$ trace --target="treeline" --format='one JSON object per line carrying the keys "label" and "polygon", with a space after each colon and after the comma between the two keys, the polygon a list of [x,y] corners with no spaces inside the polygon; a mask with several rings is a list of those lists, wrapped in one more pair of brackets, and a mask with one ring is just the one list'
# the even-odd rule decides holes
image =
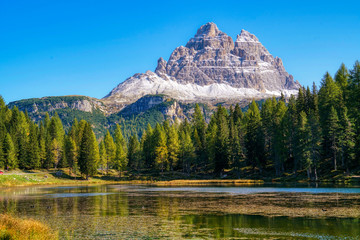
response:
{"label": "treeline", "polygon": [[57,114],[51,118],[47,115],[39,125],[34,124],[25,113],[18,111],[16,107],[11,110],[0,100],[0,167],[11,169],[18,167],[24,169],[69,167],[75,173],[79,171],[87,177],[93,175],[100,169],[104,172],[115,168],[120,174],[124,171],[139,172],[150,169],[152,173],[162,173],[166,171],[179,171],[189,174],[212,173],[221,174],[229,171],[239,177],[247,177],[247,174],[255,173],[267,176],[284,176],[284,174],[302,174],[313,180],[317,180],[320,176],[333,170],[349,173],[359,171],[360,154],[360,64],[358,60],[349,72],[343,63],[333,78],[329,73],[324,74],[319,91],[315,85],[310,88],[300,88],[297,96],[286,100],[283,96],[279,99],[267,99],[260,108],[255,101],[251,102],[247,111],[243,113],[238,104],[234,108],[226,109],[219,104],[208,125],[205,121],[201,108],[197,105],[190,121],[171,124],[167,121],[157,124],[153,129],[149,124],[139,140],[136,134],[125,140],[118,124],[112,136],[109,131],[98,144],[90,124],[83,120],[78,123],[76,119],[66,135],[64,131],[61,122]]}
{"label": "treeline", "polygon": [[36,125],[30,118],[26,112],[19,111],[17,107],[10,109],[5,105],[4,101],[0,96],[0,168],[11,170],[17,168],[29,170],[42,168],[46,169],[53,168],[62,168],[69,167],[75,174],[79,171],[87,177],[96,173],[99,160],[99,153],[97,140],[90,124],[84,120],[78,123],[76,119],[66,135],[62,123],[57,113],[51,118],[46,114],[45,119]]}

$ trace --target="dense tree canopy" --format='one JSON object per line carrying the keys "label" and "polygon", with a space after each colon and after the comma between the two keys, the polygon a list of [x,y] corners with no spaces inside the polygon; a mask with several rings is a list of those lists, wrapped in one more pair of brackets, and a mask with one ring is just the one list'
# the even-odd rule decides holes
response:
{"label": "dense tree canopy", "polygon": [[19,111],[16,106],[10,110],[0,96],[0,168],[9,169],[69,168],[72,174],[80,172],[86,179],[101,170],[117,169],[120,176],[126,171],[138,172],[150,170],[160,173],[167,171],[176,171],[188,174],[214,174],[222,176],[226,173],[231,173],[237,177],[245,177],[254,173],[277,177],[291,174],[296,175],[301,174],[311,180],[318,180],[323,174],[332,171],[340,171],[346,174],[359,171],[360,154],[360,63],[356,62],[352,70],[348,70],[343,63],[333,77],[328,72],[323,77],[319,91],[315,85],[310,88],[300,88],[298,94],[287,99],[282,95],[279,99],[271,98],[260,104],[252,100],[244,113],[238,104],[228,109],[219,105],[208,123],[204,119],[202,108],[196,104],[191,120],[177,121],[171,125],[167,120],[152,126],[148,125],[139,138],[137,134],[131,135],[126,128],[118,124],[112,133],[107,131],[104,137],[97,141],[91,125],[83,119],[79,123],[76,118],[66,134],[58,114],[51,117],[47,114],[39,124],[35,124],[29,117],[27,113]]}

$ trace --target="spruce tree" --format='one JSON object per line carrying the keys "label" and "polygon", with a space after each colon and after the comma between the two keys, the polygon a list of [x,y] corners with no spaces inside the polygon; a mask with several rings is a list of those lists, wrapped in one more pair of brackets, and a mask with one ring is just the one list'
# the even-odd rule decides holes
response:
{"label": "spruce tree", "polygon": [[4,140],[3,147],[3,151],[5,162],[4,166],[7,170],[11,169],[15,169],[18,166],[16,152],[15,147],[13,143],[12,139],[9,133],[7,133]]}
{"label": "spruce tree", "polygon": [[168,151],[167,146],[166,135],[164,129],[159,125],[161,124],[157,124],[154,132],[155,138],[155,161],[157,168],[161,170],[161,172],[162,174],[165,168],[166,171],[168,164]]}
{"label": "spruce tree", "polygon": [[230,154],[229,130],[228,115],[228,113],[226,109],[220,105],[219,105],[215,114],[216,123],[217,127],[217,130],[215,138],[215,156],[214,154],[215,160],[215,164],[214,169],[215,173],[220,173],[226,168],[229,166]]}
{"label": "spruce tree", "polygon": [[115,140],[116,152],[113,165],[119,172],[119,176],[121,177],[123,171],[125,171],[127,167],[128,163],[127,154],[127,150],[125,140],[124,140],[120,126],[117,124],[115,132]]}
{"label": "spruce tree", "polygon": [[87,123],[84,127],[81,143],[80,148],[80,153],[78,161],[79,166],[81,174],[85,175],[86,179],[96,174],[99,160],[99,154],[98,143],[97,143],[95,135],[89,123]]}
{"label": "spruce tree", "polygon": [[356,153],[356,160],[357,164],[360,164],[360,100],[359,102],[360,96],[360,62],[356,61],[354,65],[353,69],[350,70],[349,83],[349,109],[350,117],[354,119],[355,124],[356,138],[356,147],[355,145]]}
{"label": "spruce tree", "polygon": [[142,167],[140,151],[140,144],[136,135],[132,135],[130,138],[128,145],[128,163],[129,167],[135,170],[137,170]]}
{"label": "spruce tree", "polygon": [[343,95],[343,99],[346,103],[348,101],[347,96],[348,98],[348,93],[349,77],[349,73],[344,63],[343,62],[335,75],[335,81],[342,91]]}
{"label": "spruce tree", "polygon": [[310,135],[310,155],[312,166],[312,171],[313,175],[312,180],[318,181],[318,169],[320,165],[321,153],[322,133],[319,120],[318,112],[314,111],[311,111],[308,118],[307,127],[309,129]]}
{"label": "spruce tree", "polygon": [[337,157],[339,149],[339,131],[340,129],[338,116],[336,111],[334,107],[332,105],[329,115],[327,119],[328,133],[327,131],[329,142],[330,152],[330,156],[332,160],[334,170],[337,170]]}
{"label": "spruce tree", "polygon": [[65,157],[70,169],[70,173],[72,173],[76,174],[78,169],[78,151],[76,143],[74,139],[69,135],[65,137]]}
{"label": "spruce tree", "polygon": [[37,127],[38,126],[33,123],[31,123],[30,126],[29,136],[29,140],[27,148],[28,148],[27,151],[28,156],[27,157],[27,161],[24,167],[27,169],[36,169],[40,167],[41,165],[41,160],[38,138]]}
{"label": "spruce tree", "polygon": [[352,163],[355,157],[355,131],[347,113],[347,108],[345,108],[342,113],[340,120],[339,142],[339,148],[341,159],[341,164],[343,169],[348,173],[349,173],[349,168],[351,167],[355,167],[356,165]]}
{"label": "spruce tree", "polygon": [[247,155],[246,153],[248,164],[254,168],[259,167],[261,172],[264,165],[264,142],[261,129],[262,131],[260,112],[257,103],[254,101],[252,101],[246,114],[246,121],[247,125],[246,129],[245,142],[246,149]]}
{"label": "spruce tree", "polygon": [[193,143],[191,139],[190,133],[183,131],[181,131],[180,134],[180,152],[179,157],[180,155],[180,160],[182,163],[182,167],[184,172],[188,174],[190,174],[192,164],[196,155],[195,154],[195,149]]}
{"label": "spruce tree", "polygon": [[170,170],[173,170],[178,163],[179,157],[179,151],[180,145],[179,136],[176,128],[173,124],[170,128],[168,135],[167,141],[168,159]]}
{"label": "spruce tree", "polygon": [[284,170],[284,164],[285,160],[287,157],[287,144],[285,132],[286,125],[285,122],[285,116],[287,109],[285,102],[280,100],[277,104],[274,110],[273,118],[272,122],[273,134],[273,138],[271,148],[271,155],[273,159],[275,168],[275,172],[276,176],[279,176]]}
{"label": "spruce tree", "polygon": [[99,165],[101,168],[103,176],[104,174],[104,168],[106,168],[108,172],[108,169],[107,167],[110,166],[107,163],[108,157],[106,151],[106,149],[104,141],[101,141],[99,145],[99,157],[100,155]]}
{"label": "spruce tree", "polygon": [[[108,130],[107,132],[104,139],[104,143],[106,151],[106,154],[103,156],[106,156],[106,165],[105,163],[106,169],[106,174],[108,174],[108,171],[111,163],[113,163],[116,156],[116,147],[113,139]],[[117,137],[122,139],[117,141],[121,141],[121,144],[125,144],[123,143],[123,139],[119,125],[117,125],[117,130],[116,134],[119,134],[120,131],[120,135],[117,136]]]}

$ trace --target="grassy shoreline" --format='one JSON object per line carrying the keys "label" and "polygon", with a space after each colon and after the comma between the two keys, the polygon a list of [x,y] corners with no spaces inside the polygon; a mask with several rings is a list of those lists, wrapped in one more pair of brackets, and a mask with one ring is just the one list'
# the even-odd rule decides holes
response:
{"label": "grassy shoreline", "polygon": [[119,178],[118,173],[110,170],[108,175],[99,174],[86,180],[74,175],[68,174],[69,170],[65,169],[60,171],[60,175],[56,174],[60,170],[47,170],[25,171],[16,170],[0,175],[0,187],[30,186],[39,185],[81,185],[104,184],[140,184],[160,186],[186,186],[223,185],[239,186],[242,185],[260,185],[266,183],[310,183],[333,184],[346,184],[344,185],[358,184],[360,181],[360,176],[338,176],[320,180],[316,182],[312,182],[305,179],[299,179],[279,178],[273,179],[269,178],[249,179],[217,179],[210,176],[204,177],[202,175],[201,179],[197,179],[196,176],[190,176],[172,175],[169,173],[165,176],[155,177],[150,175],[137,179],[132,179],[128,177],[124,178]]}

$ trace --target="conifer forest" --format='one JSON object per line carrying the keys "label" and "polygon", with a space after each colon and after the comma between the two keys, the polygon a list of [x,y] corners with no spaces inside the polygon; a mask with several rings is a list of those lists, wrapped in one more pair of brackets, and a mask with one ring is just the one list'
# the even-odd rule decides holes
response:
{"label": "conifer forest", "polygon": [[359,172],[360,158],[360,64],[358,60],[349,71],[343,63],[333,77],[327,72],[323,78],[320,86],[302,87],[296,96],[266,99],[260,106],[255,100],[249,103],[248,110],[243,112],[239,105],[228,108],[218,105],[208,124],[205,120],[201,108],[197,104],[191,120],[158,123],[154,126],[148,125],[141,135],[134,135],[128,138],[119,125],[111,132],[107,131],[106,135],[97,139],[90,124],[84,120],[74,120],[70,128],[66,133],[58,115],[48,116],[40,122],[33,122],[26,112],[19,111],[16,106],[9,110],[2,98],[0,102],[0,168],[8,170],[17,168],[29,170],[33,169],[68,168],[74,174],[81,174],[85,179],[99,172],[105,174],[111,169],[116,169],[120,176],[145,172],[161,175],[165,172],[180,172],[187,175],[207,175],[222,176],[226,173],[238,178],[257,176],[281,177],[290,174],[298,175],[306,179],[315,181],[332,171],[347,174]]}

